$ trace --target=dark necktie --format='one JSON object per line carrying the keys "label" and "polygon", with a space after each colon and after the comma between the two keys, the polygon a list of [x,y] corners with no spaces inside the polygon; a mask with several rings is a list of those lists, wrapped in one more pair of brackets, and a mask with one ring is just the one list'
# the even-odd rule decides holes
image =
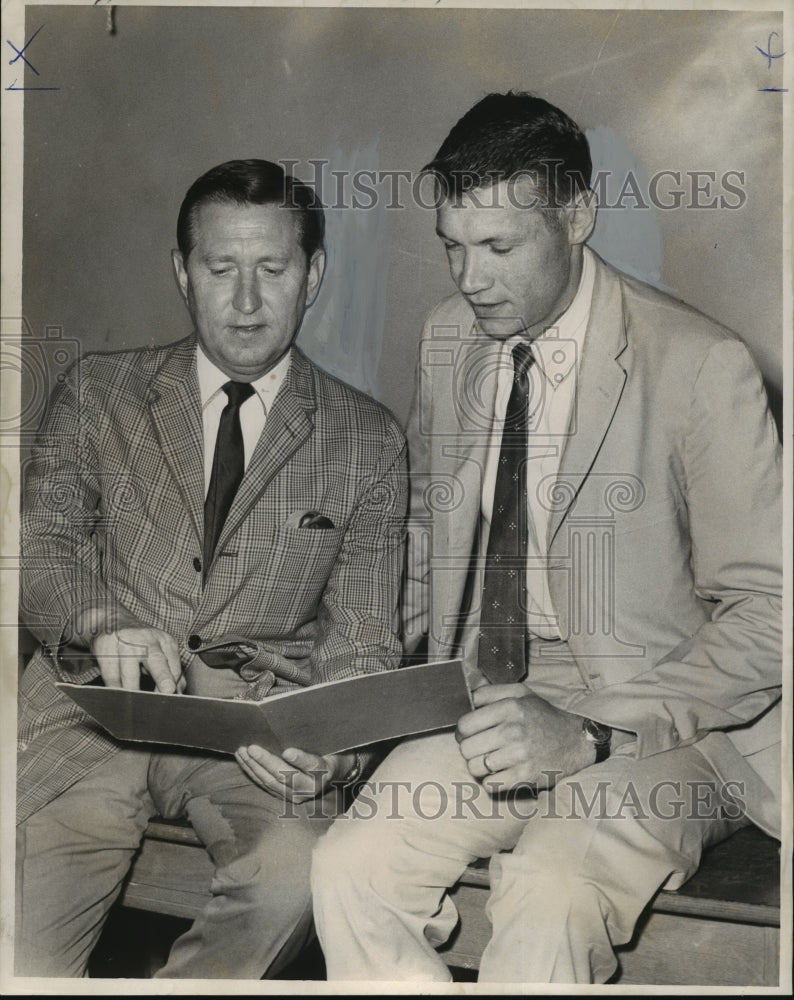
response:
{"label": "dark necktie", "polygon": [[509,683],[521,681],[527,673],[526,648],[527,466],[527,446],[529,382],[528,371],[534,360],[529,344],[521,342],[513,350],[514,378],[506,411],[495,485],[493,507],[485,566],[478,657],[478,668],[491,683]]}
{"label": "dark necktie", "polygon": [[215,447],[209,487],[204,508],[204,543],[203,560],[205,577],[213,556],[214,551],[233,500],[244,474],[245,465],[244,446],[239,414],[240,407],[255,391],[251,384],[229,381],[222,387],[229,399],[221,414]]}

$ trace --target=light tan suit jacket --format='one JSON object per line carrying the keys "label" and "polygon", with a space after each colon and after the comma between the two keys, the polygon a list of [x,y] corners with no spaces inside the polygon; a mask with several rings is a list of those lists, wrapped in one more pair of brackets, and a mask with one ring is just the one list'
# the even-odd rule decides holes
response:
{"label": "light tan suit jacket", "polygon": [[[735,335],[685,305],[619,273],[599,260],[570,429],[562,441],[561,471],[554,482],[533,481],[531,457],[528,480],[551,510],[547,540],[549,587],[560,630],[577,662],[587,691],[570,694],[567,709],[635,734],[640,758],[695,740],[725,782],[734,782],[751,820],[779,836],[782,538],[780,446],[759,373],[744,345]],[[447,657],[463,650],[472,669],[471,624],[477,621],[477,558],[482,476],[493,416],[498,344],[480,334],[466,300],[457,294],[440,304],[428,319],[421,346],[417,388],[408,428],[412,497],[409,563],[404,600],[404,625],[409,650],[427,632],[430,657]]]}

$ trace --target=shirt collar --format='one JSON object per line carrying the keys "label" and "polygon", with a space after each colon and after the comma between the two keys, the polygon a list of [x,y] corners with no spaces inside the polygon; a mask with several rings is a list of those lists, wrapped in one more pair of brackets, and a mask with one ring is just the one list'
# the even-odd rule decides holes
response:
{"label": "shirt collar", "polygon": [[[584,246],[582,272],[577,290],[569,306],[553,325],[545,330],[532,341],[532,350],[538,369],[542,371],[551,388],[556,388],[580,361],[592,303],[596,269],[591,251]],[[518,336],[509,339],[504,346],[510,351],[522,338]]]}
{"label": "shirt collar", "polygon": [[[202,410],[206,409],[230,379],[206,355],[199,344],[196,354],[196,360]],[[266,414],[267,413],[284,380],[291,363],[291,349],[281,358],[273,368],[258,379],[251,383]]]}

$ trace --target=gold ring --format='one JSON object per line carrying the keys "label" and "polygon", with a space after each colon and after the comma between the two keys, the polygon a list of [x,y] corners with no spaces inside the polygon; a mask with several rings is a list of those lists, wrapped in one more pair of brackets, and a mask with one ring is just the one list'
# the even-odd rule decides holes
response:
{"label": "gold ring", "polygon": [[483,755],[483,764],[488,774],[493,774],[494,772],[488,762],[488,755],[487,753]]}

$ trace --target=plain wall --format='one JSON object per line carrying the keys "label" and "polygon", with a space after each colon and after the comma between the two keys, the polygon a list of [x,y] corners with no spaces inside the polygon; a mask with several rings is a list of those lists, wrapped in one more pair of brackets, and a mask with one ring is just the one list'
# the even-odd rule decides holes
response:
{"label": "plain wall", "polygon": [[[114,35],[107,31],[107,11],[96,7],[28,7],[26,36],[43,26],[28,54],[41,74],[34,82],[60,89],[25,94],[23,312],[34,338],[59,334],[81,351],[164,343],[187,333],[191,326],[173,280],[169,258],[180,200],[194,177],[223,160],[240,157],[298,160],[295,173],[309,181],[319,175],[309,161],[328,160],[322,194],[332,206],[337,194],[327,170],[419,171],[463,112],[489,90],[528,89],[567,110],[591,136],[597,167],[648,180],[661,171],[713,171],[718,179],[701,203],[725,193],[720,179],[727,170],[743,175],[741,208],[637,208],[633,197],[624,198],[625,209],[602,210],[593,243],[607,259],[686,300],[737,331],[751,347],[778,406],[781,382],[782,95],[763,91],[777,72],[757,50],[781,24],[771,13],[503,10],[116,7]],[[416,344],[426,312],[453,289],[431,211],[412,204],[405,185],[405,207],[388,209],[386,196],[370,209],[328,209],[329,266],[319,300],[308,316],[298,342],[319,364],[370,392],[404,418],[409,404]]]}

